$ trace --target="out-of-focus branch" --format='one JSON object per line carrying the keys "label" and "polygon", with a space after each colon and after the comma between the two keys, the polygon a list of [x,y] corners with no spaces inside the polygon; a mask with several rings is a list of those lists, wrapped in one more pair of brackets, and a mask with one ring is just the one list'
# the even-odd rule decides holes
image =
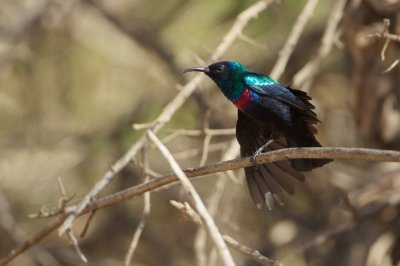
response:
{"label": "out-of-focus branch", "polygon": [[[218,216],[221,217],[221,212],[224,208],[219,211],[219,206],[222,195],[225,187],[228,180],[227,178],[219,177],[212,189],[209,193],[210,196],[207,200],[207,208],[210,214],[214,217],[218,212]],[[196,234],[194,242],[194,248],[197,262],[197,266],[203,266],[207,265],[206,247],[207,241],[207,236],[204,230],[202,230],[199,228]],[[236,157],[231,155],[236,153],[236,147],[238,146],[231,144],[221,157],[221,161],[224,161]],[[233,175],[232,171],[228,171],[224,173],[231,177]],[[208,265],[210,265],[210,260],[208,260]]]}
{"label": "out-of-focus branch", "polygon": [[[144,195],[144,204],[141,218],[139,223],[133,235],[127,254],[125,258],[125,266],[127,266],[131,265],[132,258],[138,244],[143,231],[146,224],[147,217],[150,215],[151,205],[150,196],[150,192],[146,192]],[[143,154],[143,172],[145,176],[144,181],[144,182],[148,182],[149,180],[149,175],[147,174],[150,170],[149,165],[149,160],[148,155],[147,146],[143,148],[142,156]]]}
{"label": "out-of-focus branch", "polygon": [[304,29],[306,24],[313,14],[315,8],[319,0],[308,0],[302,11],[299,15],[293,27],[285,44],[281,50],[280,50],[278,59],[272,70],[270,74],[271,77],[277,80],[283,73],[285,69],[289,59]]}
{"label": "out-of-focus branch", "polygon": [[[223,239],[224,239],[228,246],[240,252],[261,265],[270,266],[280,266],[283,265],[279,262],[268,258],[264,256],[257,250],[252,249],[238,242],[238,241],[227,235],[223,235]],[[171,204],[176,208],[181,211],[195,223],[202,228],[205,227],[203,223],[200,218],[199,214],[185,201],[185,204],[175,201],[170,201]]]}
{"label": "out-of-focus branch", "polygon": [[235,264],[231,254],[228,250],[223,238],[212,217],[205,206],[199,195],[192,184],[172,155],[153,132],[150,129],[148,132],[149,139],[150,138],[160,151],[166,160],[167,160],[175,174],[182,184],[183,188],[188,192],[192,199],[195,207],[199,214],[199,216],[215,245],[224,265],[229,265],[234,266]]}
{"label": "out-of-focus branch", "polygon": [[10,44],[8,48],[0,54],[0,67],[6,64],[10,60],[14,57],[16,46],[23,40],[25,36],[28,36],[28,32],[35,27],[42,17],[47,11],[49,6],[50,1],[46,0],[36,1],[27,11],[20,15],[21,19],[12,29],[2,29],[1,33],[9,38],[9,42]]}
{"label": "out-of-focus branch", "polygon": [[[261,154],[256,159],[255,164],[263,164],[281,160],[305,158],[316,159],[328,158],[335,159],[363,160],[374,161],[400,162],[400,152],[396,151],[358,148],[341,148],[321,147],[319,148],[295,148],[283,149]],[[77,216],[81,215],[88,212],[114,205],[127,200],[141,195],[148,191],[152,191],[156,189],[170,184],[178,180],[174,174],[170,174],[155,178],[146,183],[140,184],[121,191],[90,202]],[[250,167],[254,165],[250,157],[215,163],[196,168],[189,168],[183,170],[188,177],[196,177],[203,176],[220,172],[238,169],[246,167]],[[5,265],[13,259],[40,241],[61,225],[69,216],[67,215],[62,215],[54,221],[50,223],[36,233],[29,239],[20,246],[12,250],[4,257],[0,259],[0,265]],[[77,206],[73,206],[66,209],[76,210]]]}
{"label": "out-of-focus branch", "polygon": [[306,91],[309,90],[323,58],[327,56],[331,50],[335,39],[339,23],[343,17],[343,13],[347,0],[337,0],[333,9],[331,13],[324,33],[322,38],[321,43],[316,55],[305,65],[302,68],[294,77],[293,82],[293,86],[296,87],[301,88]]}
{"label": "out-of-focus branch", "polygon": [[[369,37],[372,37],[381,39],[385,39],[385,42],[383,48],[382,46],[381,55],[381,60],[384,61],[385,59],[385,54],[390,41],[400,42],[400,35],[393,34],[389,33],[390,20],[388,19],[384,19],[383,22],[383,28],[382,32],[377,32],[369,35]],[[397,59],[386,69],[381,73],[386,73],[392,70],[400,61],[400,59]]]}
{"label": "out-of-focus branch", "polygon": [[[97,194],[110,183],[114,176],[126,166],[145,144],[147,140],[145,135],[141,137],[112,167],[110,171],[106,172],[103,176],[85,196],[75,209],[71,211],[63,224],[59,229],[59,235],[62,235],[67,229],[71,227],[74,220],[88,205]],[[225,36],[211,57],[211,61],[215,60],[225,53],[226,51],[248,23],[253,18],[268,7],[275,0],[260,0],[241,13],[238,17],[234,24]],[[151,124],[151,128],[154,132],[158,132],[172,117],[175,113],[183,104],[186,100],[194,91],[204,76],[201,74],[197,74],[190,82],[186,84],[178,94],[164,109],[157,119]]]}
{"label": "out-of-focus branch", "polygon": [[83,1],[88,4],[97,9],[101,15],[107,19],[114,27],[134,41],[140,44],[144,49],[149,50],[154,53],[164,62],[168,65],[167,71],[168,69],[173,76],[177,78],[181,77],[180,71],[174,62],[170,52],[166,49],[164,44],[152,30],[141,27],[136,27],[134,23],[129,23],[129,25],[123,22],[123,21],[113,14],[98,1],[94,0],[87,0]]}

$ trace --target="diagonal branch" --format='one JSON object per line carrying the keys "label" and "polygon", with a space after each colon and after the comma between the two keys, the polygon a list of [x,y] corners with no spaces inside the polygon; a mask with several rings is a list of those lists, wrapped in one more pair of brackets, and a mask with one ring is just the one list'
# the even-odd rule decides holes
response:
{"label": "diagonal branch", "polygon": [[329,17],[320,45],[316,54],[308,63],[304,65],[300,71],[294,76],[293,81],[293,87],[302,87],[303,90],[308,91],[318,71],[322,61],[329,53],[332,47],[338,30],[339,24],[343,16],[343,13],[346,6],[347,0],[338,0],[335,4]]}
{"label": "diagonal branch", "polygon": [[[247,256],[254,261],[259,263],[260,265],[271,266],[282,266],[281,262],[276,261],[262,255],[258,250],[254,250],[248,247],[243,245],[231,237],[227,235],[223,235],[223,238],[226,242],[228,246],[238,251]],[[199,226],[204,229],[204,225],[201,220],[198,213],[195,212],[192,208],[187,202],[183,203],[175,201],[169,201],[174,207],[183,212],[187,216],[195,223]]]}
{"label": "diagonal branch", "polygon": [[[256,159],[256,164],[264,164],[282,160],[303,158],[316,159],[330,158],[335,159],[362,160],[373,161],[400,162],[400,152],[398,151],[358,148],[323,147],[317,148],[291,148],[278,150],[261,154]],[[148,182],[137,185],[90,202],[78,216],[88,212],[114,205],[142,195],[146,192],[155,190],[161,187],[166,186],[178,181],[174,174],[168,174],[161,177],[155,178]],[[196,168],[188,168],[183,170],[188,177],[198,177],[241,168],[253,166],[251,157],[237,159],[214,163]],[[64,214],[38,231],[32,236],[18,247],[10,251],[7,255],[0,259],[0,266],[5,265],[22,253],[42,240],[60,226],[66,219],[68,215]],[[66,208],[74,210],[76,206]]]}
{"label": "diagonal branch", "polygon": [[287,39],[285,44],[279,53],[279,57],[272,70],[271,71],[270,76],[275,79],[278,80],[284,71],[292,53],[304,29],[306,24],[313,14],[315,8],[319,0],[308,0],[302,11],[298,17]]}
{"label": "diagonal branch", "polygon": [[222,260],[225,265],[236,265],[227,247],[225,242],[214,221],[212,217],[209,213],[202,200],[192,184],[179,165],[173,157],[169,150],[165,147],[155,134],[149,129],[148,134],[149,137],[157,147],[170,165],[176,176],[180,181],[184,189],[188,192],[192,199],[195,207],[198,213],[201,220],[213,241]]}

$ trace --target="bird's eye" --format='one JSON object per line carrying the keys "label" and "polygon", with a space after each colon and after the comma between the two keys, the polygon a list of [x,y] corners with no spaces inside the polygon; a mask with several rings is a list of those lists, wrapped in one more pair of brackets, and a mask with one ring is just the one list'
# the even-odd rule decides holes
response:
{"label": "bird's eye", "polygon": [[221,65],[216,68],[216,72],[219,73],[223,72],[223,71],[225,67],[224,65]]}

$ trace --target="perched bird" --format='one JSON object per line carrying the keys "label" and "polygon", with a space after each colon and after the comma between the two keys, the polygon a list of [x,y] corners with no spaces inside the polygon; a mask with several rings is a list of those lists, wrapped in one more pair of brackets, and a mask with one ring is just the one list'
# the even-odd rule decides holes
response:
{"label": "perched bird", "polygon": [[[312,99],[306,92],[286,87],[269,77],[261,74],[251,72],[241,63],[229,61],[223,61],[212,64],[207,67],[194,67],[185,69],[184,72],[203,72],[214,81],[223,93],[238,109],[238,118],[236,126],[236,137],[241,147],[241,156],[255,156],[264,150],[273,150],[288,147],[322,147],[313,135],[318,132],[314,126],[319,121],[314,111],[315,107],[308,101]],[[294,194],[293,178],[304,182],[303,171],[308,171],[333,161],[329,159],[292,159],[288,161],[282,161],[245,168],[245,175],[252,198],[258,208],[265,206],[269,209],[273,209],[274,202],[283,205],[283,195],[282,188],[289,194]]]}

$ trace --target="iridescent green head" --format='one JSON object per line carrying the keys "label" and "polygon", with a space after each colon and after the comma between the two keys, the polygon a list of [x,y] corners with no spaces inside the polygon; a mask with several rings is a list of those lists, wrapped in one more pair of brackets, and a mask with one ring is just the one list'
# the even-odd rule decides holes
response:
{"label": "iridescent green head", "polygon": [[238,98],[244,89],[243,82],[243,78],[249,71],[245,66],[238,62],[228,61],[222,61],[210,65],[207,67],[195,67],[189,68],[184,70],[184,73],[196,71],[197,72],[203,72],[213,80],[218,86],[228,99],[233,100],[238,99]]}

